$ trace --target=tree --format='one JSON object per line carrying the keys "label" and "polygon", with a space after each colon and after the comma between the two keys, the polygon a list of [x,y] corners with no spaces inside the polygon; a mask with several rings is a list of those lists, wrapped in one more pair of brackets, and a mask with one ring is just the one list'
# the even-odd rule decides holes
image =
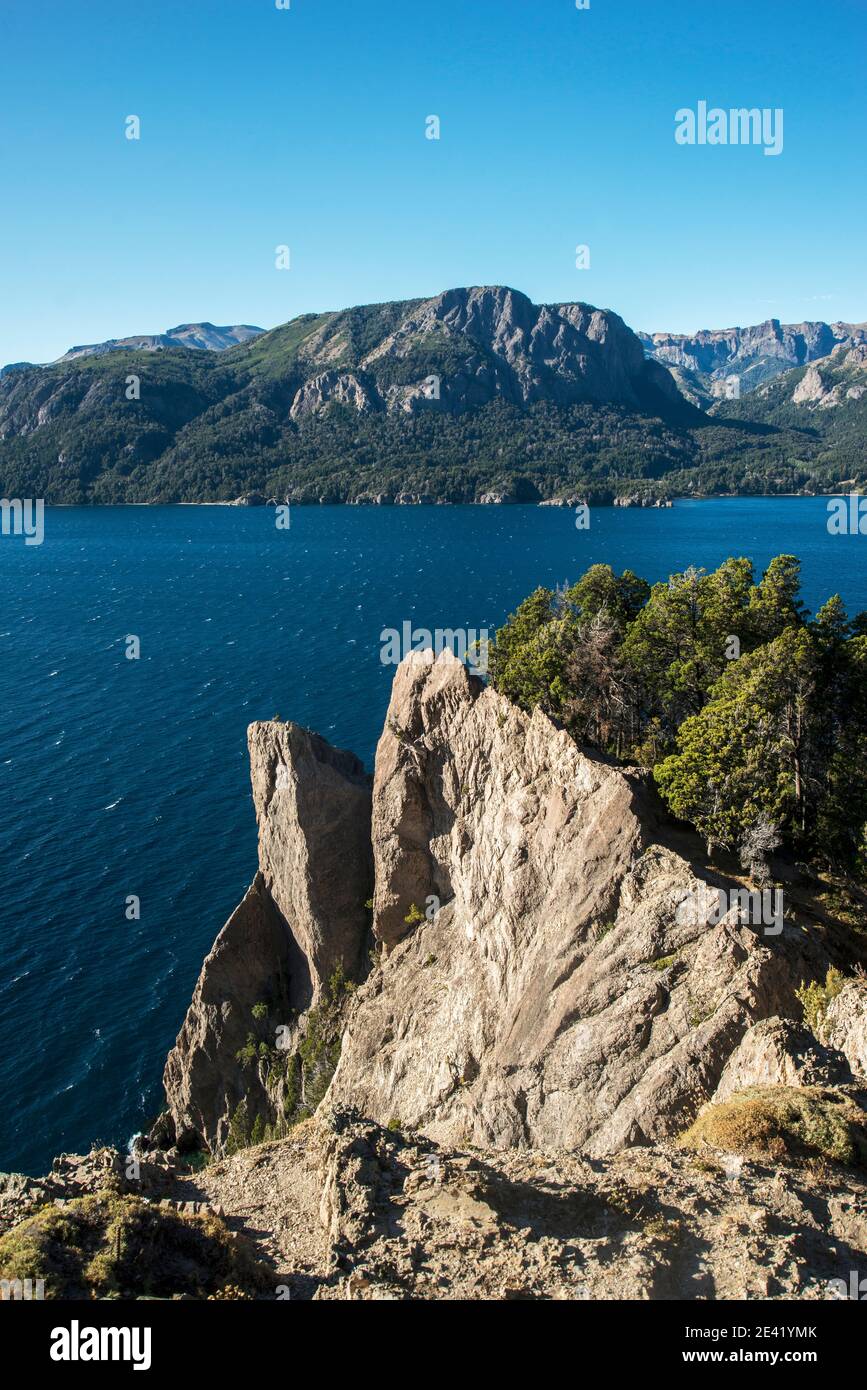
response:
{"label": "tree", "polygon": [[809,633],[787,629],[774,641],[743,657],[713,687],[710,700],[700,713],[685,720],[677,735],[677,751],[655,768],[655,777],[673,813],[692,822],[712,847],[717,844],[735,850],[746,834],[762,820],[801,833],[805,825],[804,768],[809,727],[808,710],[814,690],[815,656]]}
{"label": "tree", "polygon": [[789,627],[797,627],[803,625],[806,610],[800,599],[800,562],[795,556],[784,554],[772,559],[759,584],[752,592],[750,600],[750,620],[756,639],[761,642],[771,641]]}
{"label": "tree", "polygon": [[609,564],[596,564],[588,569],[579,581],[566,591],[565,601],[574,611],[577,619],[587,621],[602,616],[622,634],[635,619],[649,598],[651,590],[649,584],[627,569],[618,578]]}
{"label": "tree", "polygon": [[844,672],[837,701],[833,740],[822,783],[817,816],[817,846],[833,864],[850,868],[861,874],[867,874],[867,636],[858,635],[845,642],[843,650]]}
{"label": "tree", "polygon": [[770,875],[770,856],[783,842],[777,825],[766,815],[762,814],[746,831],[741,841],[739,850],[741,863],[754,881],[763,886],[768,882]]}
{"label": "tree", "polygon": [[704,701],[703,682],[696,661],[696,649],[700,617],[699,586],[703,571],[692,568],[681,574],[674,574],[668,582],[654,585],[648,601],[631,625],[624,642],[624,659],[643,693],[643,718],[657,720],[670,740],[683,718],[698,712]]}
{"label": "tree", "polygon": [[249,1143],[250,1128],[246,1098],[242,1099],[231,1116],[225,1147],[226,1155],[231,1155],[246,1147]]}
{"label": "tree", "polygon": [[579,619],[567,652],[564,668],[564,682],[568,692],[560,703],[565,726],[577,741],[590,744],[621,757],[634,746],[639,732],[639,713],[635,685],[621,658],[621,634],[614,620],[603,609],[591,617]]}
{"label": "tree", "polygon": [[494,686],[527,711],[539,707],[560,720],[577,741],[655,768],[659,785],[673,812],[697,826],[710,842],[738,851],[754,876],[762,878],[779,840],[839,867],[867,868],[867,616],[850,623],[839,595],[833,595],[810,621],[799,596],[799,561],[785,555],[774,558],[757,585],[749,559],[731,558],[710,574],[691,568],[652,588],[628,570],[618,577],[608,565],[594,565],[567,591],[538,590],[523,602],[497,635],[490,664]]}
{"label": "tree", "polygon": [[539,588],[522,602],[503,628],[499,629],[489,654],[489,668],[495,688],[523,709],[530,711],[538,705],[549,713],[559,713],[567,693],[564,678],[567,654],[571,644],[569,629],[575,625],[567,613],[555,610],[555,596],[551,589]]}

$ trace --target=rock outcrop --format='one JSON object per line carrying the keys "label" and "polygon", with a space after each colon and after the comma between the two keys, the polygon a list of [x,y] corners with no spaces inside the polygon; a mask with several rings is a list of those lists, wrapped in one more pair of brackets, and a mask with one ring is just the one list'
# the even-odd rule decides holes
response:
{"label": "rock outcrop", "polygon": [[290,1001],[299,1010],[317,1002],[321,987],[339,964],[351,978],[359,973],[369,921],[366,905],[373,889],[373,865],[370,836],[371,782],[355,755],[332,747],[326,740],[294,723],[265,722],[251,725],[248,732],[253,798],[259,829],[259,865],[267,890],[307,961],[309,980],[297,972]]}
{"label": "rock outcrop", "polygon": [[676,1133],[714,1091],[727,1057],[753,1021],[796,1009],[786,965],[753,931],[728,917],[714,927],[697,912],[677,913],[683,901],[700,900],[702,884],[685,858],[662,843],[656,798],[642,776],[587,756],[539,710],[530,718],[469,674],[449,652],[412,654],[399,668],[376,760],[372,822],[375,862],[374,931],[383,946],[382,966],[357,993],[331,1095],[335,1103],[352,1104],[383,1124],[393,1117],[449,1143],[464,1139],[486,1146],[581,1146],[600,1153]]}
{"label": "rock outcrop", "polygon": [[276,1018],[290,1019],[293,978],[307,979],[306,961],[268,891],[261,873],[257,873],[252,885],[223,928],[202,967],[189,1008],[174,1048],[168,1055],[163,1079],[168,1106],[174,1125],[173,1138],[182,1148],[194,1145],[200,1137],[219,1146],[226,1141],[230,1119],[239,1104],[245,1100],[257,1110],[258,1079],[237,1058],[252,1028],[251,1010],[260,1002],[268,1003]]}
{"label": "rock outcrop", "polygon": [[[248,734],[254,803],[259,825],[259,869],[247,894],[224,926],[203,965],[183,1027],[165,1065],[164,1086],[175,1140],[181,1147],[203,1140],[217,1149],[226,1141],[231,1117],[243,1101],[251,1121],[258,1115],[271,1122],[281,1091],[270,1082],[266,1060],[279,1048],[288,1049],[300,1015],[318,1001],[324,985],[338,966],[350,977],[358,972],[368,929],[367,903],[373,887],[370,842],[370,783],[359,760],[294,723],[251,724]],[[251,1036],[257,1056],[248,1055]]]}
{"label": "rock outcrop", "polygon": [[837,1049],[845,1056],[853,1071],[862,1077],[867,1079],[867,983],[862,979],[847,982],[842,989],[830,1002],[823,1018],[821,1028],[823,1038],[830,1047]]}
{"label": "rock outcrop", "polygon": [[759,1086],[820,1087],[854,1085],[855,1079],[846,1057],[841,1051],[824,1047],[805,1025],[790,1019],[773,1018],[764,1020],[750,1028],[727,1062],[713,1099],[717,1103],[726,1100],[737,1091]]}
{"label": "rock outcrop", "polygon": [[362,382],[354,373],[330,371],[318,375],[309,380],[298,390],[290,409],[290,417],[296,421],[308,415],[319,412],[332,403],[349,406],[363,414],[381,406],[376,391]]}
{"label": "rock outcrop", "polygon": [[162,1198],[171,1188],[173,1180],[173,1166],[159,1150],[140,1156],[134,1169],[118,1150],[105,1146],[95,1146],[88,1155],[61,1154],[54,1159],[50,1173],[37,1177],[13,1173],[0,1173],[0,1234],[31,1212],[50,1203],[61,1205],[70,1200],[108,1189],[137,1192],[150,1198]]}
{"label": "rock outcrop", "polygon": [[[340,1002],[346,1024],[328,1101],[384,1126],[396,1121],[447,1145],[468,1142],[490,1149],[538,1147],[606,1154],[667,1139],[683,1131],[722,1085],[828,1083],[846,1064],[788,1023],[802,1013],[793,988],[804,976],[799,932],[763,935],[731,911],[718,922],[719,888],[733,886],[701,869],[698,842],[669,825],[647,775],[585,753],[541,711],[526,715],[480,681],[447,650],[411,653],[398,667],[371,784],[357,760],[294,724],[254,724],[249,731],[254,802],[259,825],[259,875],[206,960],[190,1011],[165,1071],[169,1107],[180,1142],[197,1134],[219,1150],[238,1105],[271,1125],[305,1112],[288,1107],[274,1048],[274,1029],[281,1026],[301,1070],[305,1029],[323,997],[332,1029],[338,1016],[322,989],[338,965],[359,985]],[[305,1107],[317,1105],[331,1075],[319,1065]],[[368,966],[371,897],[375,965]]]}

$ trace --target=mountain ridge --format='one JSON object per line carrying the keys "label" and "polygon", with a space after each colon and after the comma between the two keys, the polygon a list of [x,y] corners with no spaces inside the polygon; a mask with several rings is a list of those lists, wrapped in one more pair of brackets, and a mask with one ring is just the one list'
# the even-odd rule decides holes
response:
{"label": "mountain ridge", "polygon": [[[76,503],[222,501],[253,493],[298,501],[540,501],[584,495],[603,503],[622,496],[657,500],[709,492],[833,490],[837,479],[858,472],[864,425],[861,397],[845,396],[846,429],[835,423],[830,448],[823,441],[831,413],[798,409],[781,423],[765,409],[733,411],[688,380],[689,372],[647,357],[646,345],[615,312],[579,302],[539,305],[507,285],[449,289],[429,297],[306,314],[213,352],[178,342],[155,350],[132,338],[124,348],[79,353],[44,367],[18,367],[0,376],[0,484],[7,495]],[[181,325],[172,332],[193,341],[202,325]],[[835,346],[861,346],[857,333]]]}
{"label": "mountain ridge", "polygon": [[784,324],[778,319],[772,318],[752,326],[700,331],[694,334],[638,331],[638,335],[648,355],[671,370],[682,391],[697,404],[708,405],[730,393],[732,376],[736,377],[738,394],[751,393],[781,373],[827,357],[840,346],[853,346],[867,341],[867,323],[807,321],[796,324]]}
{"label": "mountain ridge", "polygon": [[232,325],[218,326],[208,321],[180,324],[162,334],[150,335],[132,335],[127,337],[106,340],[95,344],[73,346],[55,360],[58,364],[81,357],[103,355],[120,350],[155,351],[169,347],[182,347],[194,350],[224,351],[258,337],[266,331],[253,325]]}
{"label": "mountain ridge", "polygon": [[25,368],[43,368],[89,356],[100,356],[122,350],[155,351],[173,347],[183,347],[198,350],[223,351],[248,341],[267,331],[252,325],[215,325],[209,321],[180,324],[162,334],[143,334],[105,340],[98,343],[72,346],[57,358],[47,363],[36,363],[25,361],[10,363],[0,367],[0,375]]}

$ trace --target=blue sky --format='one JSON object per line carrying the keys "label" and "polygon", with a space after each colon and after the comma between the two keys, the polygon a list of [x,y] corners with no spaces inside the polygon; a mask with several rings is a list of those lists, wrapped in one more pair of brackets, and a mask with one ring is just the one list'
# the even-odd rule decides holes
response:
{"label": "blue sky", "polygon": [[[52,359],[71,345],[204,319],[274,325],[302,312],[433,293],[453,285],[507,282],[539,300],[582,300],[616,310],[636,329],[688,331],[781,318],[867,319],[866,0],[724,0],[591,0],[589,11],[562,0],[297,0],[285,12],[266,0],[4,0],[0,9],[0,148],[3,200],[0,222],[0,362]],[[677,146],[674,112],[702,100],[712,105],[784,108],[784,150],[776,159],[753,147]],[[126,140],[123,121],[132,113],[141,118],[141,141]],[[440,116],[441,140],[425,140],[425,117]],[[291,247],[291,270],[275,270],[274,249]],[[590,270],[574,267],[578,243],[590,246]]]}

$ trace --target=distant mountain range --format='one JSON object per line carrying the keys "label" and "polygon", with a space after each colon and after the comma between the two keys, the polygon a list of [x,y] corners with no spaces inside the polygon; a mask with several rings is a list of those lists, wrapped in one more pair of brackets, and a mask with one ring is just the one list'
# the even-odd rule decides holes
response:
{"label": "distant mountain range", "polygon": [[[120,350],[154,351],[174,347],[216,351],[221,351],[247,341],[262,334],[265,330],[249,325],[217,326],[209,322],[184,324],[157,335],[140,335],[108,340],[96,344],[73,346],[56,361],[61,363],[84,357],[103,355]],[[8,371],[38,364],[19,362],[0,368],[0,375]]]}
{"label": "distant mountain range", "polygon": [[[867,335],[862,324],[778,324],[688,335],[635,334],[616,314],[581,303],[537,305],[515,289],[491,286],[449,290],[431,297],[301,316],[269,332],[250,326],[183,325],[166,333],[73,348],[54,364],[6,368],[0,381],[0,483],[6,496],[42,496],[51,501],[218,501],[249,493],[306,501],[456,501],[563,500],[576,495],[647,502],[708,491],[795,491],[833,488],[839,479],[863,475]],[[722,399],[725,380],[737,374],[741,399]]]}
{"label": "distant mountain range", "polygon": [[160,335],[148,335],[111,340],[99,344],[73,347],[58,360],[67,361],[80,357],[104,354],[120,349],[155,351],[171,347],[184,347],[192,349],[220,351],[248,341],[262,334],[266,330],[250,325],[216,326],[209,322],[180,325]]}
{"label": "distant mountain range", "polygon": [[[682,393],[693,403],[704,407],[726,396],[731,377],[737,376],[739,394],[748,394],[779,374],[828,356],[840,345],[853,346],[867,341],[867,323],[813,321],[787,325],[774,318],[757,325],[717,330],[702,330],[694,334],[636,332],[647,356],[669,369]],[[263,335],[267,330],[251,325],[217,326],[209,322],[183,324],[156,335],[137,335],[72,347],[56,361],[61,362],[123,350],[155,351],[172,347],[222,351]],[[37,364],[18,362],[0,368],[2,372]]]}
{"label": "distant mountain range", "polygon": [[[780,374],[829,356],[839,346],[851,347],[867,342],[867,324],[811,322],[787,325],[773,318],[753,327],[702,331],[694,335],[666,333],[638,333],[647,355],[669,368],[683,394],[695,404],[704,408],[733,390],[744,396]],[[729,385],[736,378],[736,387]]]}

